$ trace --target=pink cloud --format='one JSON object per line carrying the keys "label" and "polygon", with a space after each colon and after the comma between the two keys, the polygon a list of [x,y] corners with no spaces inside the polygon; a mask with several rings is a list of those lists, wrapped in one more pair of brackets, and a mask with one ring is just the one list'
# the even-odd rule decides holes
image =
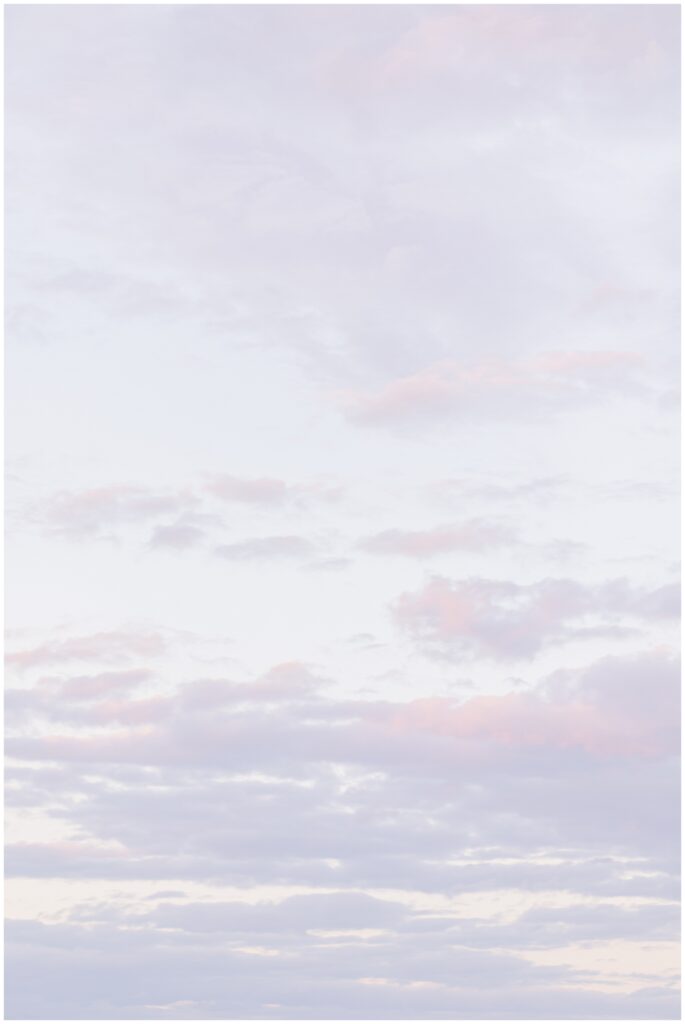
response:
{"label": "pink cloud", "polygon": [[405,555],[411,557],[427,557],[456,550],[481,551],[511,543],[514,538],[513,532],[503,526],[481,520],[474,520],[458,525],[445,525],[426,530],[407,531],[394,529],[384,531],[368,538],[360,544],[361,548],[372,553]]}
{"label": "pink cloud", "polygon": [[312,672],[306,664],[295,661],[277,664],[252,682],[240,683],[219,679],[202,680],[188,684],[183,689],[181,698],[184,706],[195,711],[229,705],[256,703],[281,703],[293,700],[311,699],[320,688],[324,681]]}
{"label": "pink cloud", "polygon": [[343,397],[343,410],[351,421],[364,425],[380,425],[425,418],[456,417],[526,417],[557,412],[560,407],[634,389],[630,372],[641,362],[637,356],[625,352],[558,352],[542,353],[535,357],[517,362],[491,360],[469,365],[450,360],[434,364],[414,374],[391,381],[374,393],[351,393]]}
{"label": "pink cloud", "polygon": [[[653,686],[650,694],[646,693],[643,678],[639,702],[623,705],[618,691],[609,695],[578,683],[564,695],[549,687],[528,693],[473,698],[456,707],[448,699],[417,700],[392,716],[389,726],[401,732],[427,732],[464,741],[473,741],[511,748],[546,747],[556,750],[576,748],[605,757],[616,755],[651,757],[679,751],[678,722],[678,689],[672,685]],[[621,681],[621,662],[608,658],[606,664],[614,673],[619,690]]]}
{"label": "pink cloud", "polygon": [[393,607],[394,618],[402,628],[422,639],[441,644],[456,645],[471,653],[499,658],[532,656],[546,644],[570,639],[624,632],[639,623],[655,619],[676,619],[679,613],[679,587],[668,586],[650,590],[634,588],[621,579],[588,586],[566,579],[547,579],[528,585],[479,578],[457,581],[435,578],[419,590],[402,594]]}
{"label": "pink cloud", "polygon": [[6,658],[7,665],[20,670],[42,665],[73,661],[101,660],[107,662],[127,661],[134,657],[151,657],[163,653],[167,646],[166,642],[160,634],[112,631],[61,640],[49,641],[36,647],[7,653]]}
{"label": "pink cloud", "polygon": [[135,726],[159,723],[172,713],[173,703],[169,698],[156,696],[147,698],[134,700],[108,700],[102,701],[92,708],[88,715],[88,720],[96,724],[120,723]]}
{"label": "pink cloud", "polygon": [[[445,80],[468,82],[483,100],[483,80],[492,88],[502,81],[504,70],[517,75],[509,87],[520,103],[521,88],[542,76],[547,89],[561,86],[556,77],[570,72],[601,76],[601,86],[604,91],[619,72],[624,89],[626,76],[648,81],[668,69],[671,56],[643,24],[618,26],[614,18],[595,18],[590,32],[562,7],[516,7],[463,5],[457,8],[437,10],[426,8],[416,22],[399,34],[382,51],[366,56],[344,50],[329,70],[329,78],[351,90],[360,83],[367,89],[381,89],[389,96],[403,89],[424,89],[432,85],[444,87]],[[478,108],[481,118],[487,115],[487,106]]]}
{"label": "pink cloud", "polygon": [[64,491],[55,495],[41,512],[41,516],[54,531],[67,535],[80,536],[97,533],[106,528],[126,523],[145,522],[163,515],[177,514],[196,505],[196,499],[187,491],[159,493],[147,488],[130,485],[112,485],[114,486],[72,492]]}
{"label": "pink cloud", "polygon": [[46,679],[40,680],[40,685],[46,685],[51,689],[56,689],[63,697],[78,700],[87,700],[100,698],[111,694],[130,690],[149,680],[153,674],[147,669],[133,669],[121,671],[105,672],[90,676],[78,676],[66,679]]}
{"label": "pink cloud", "polygon": [[151,547],[170,548],[182,550],[195,545],[204,537],[204,531],[191,523],[179,522],[172,524],[155,527],[149,542]]}
{"label": "pink cloud", "polygon": [[309,499],[327,502],[337,500],[342,492],[340,486],[325,479],[319,479],[304,483],[292,484],[280,479],[267,477],[257,478],[240,478],[229,474],[216,477],[208,483],[207,490],[216,497],[222,500],[264,506],[280,505],[289,502],[301,502]]}
{"label": "pink cloud", "polygon": [[[675,659],[661,650],[637,656],[606,658],[583,670],[557,672],[527,691],[458,699],[439,696],[404,702],[326,699],[318,692],[322,681],[297,662],[279,665],[250,685],[216,680],[188,684],[169,694],[134,700],[103,699],[79,713],[37,691],[34,710],[50,722],[69,721],[82,727],[77,736],[53,732],[8,738],[8,754],[20,758],[77,760],[147,764],[246,765],[298,765],[335,761],[381,766],[400,762],[405,768],[431,762],[432,756],[424,742],[426,735],[441,741],[434,766],[442,775],[445,757],[467,763],[506,759],[508,752],[537,748],[553,751],[576,749],[594,755],[645,758],[667,756],[679,750],[679,676]],[[105,732],[89,733],[88,726],[107,727]],[[16,711],[12,700],[7,710]],[[17,709],[25,713],[26,703]]]}

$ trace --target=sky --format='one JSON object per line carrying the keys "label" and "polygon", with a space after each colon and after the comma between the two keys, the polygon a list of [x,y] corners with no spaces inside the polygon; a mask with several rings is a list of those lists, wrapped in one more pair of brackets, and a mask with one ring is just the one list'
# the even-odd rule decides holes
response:
{"label": "sky", "polygon": [[678,663],[679,9],[675,6],[27,6],[6,8],[7,840],[6,1018],[11,1019],[678,1019],[679,681]]}

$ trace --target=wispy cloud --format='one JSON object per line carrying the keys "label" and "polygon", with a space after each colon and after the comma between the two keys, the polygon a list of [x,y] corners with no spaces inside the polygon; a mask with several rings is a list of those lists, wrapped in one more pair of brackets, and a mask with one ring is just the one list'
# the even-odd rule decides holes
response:
{"label": "wispy cloud", "polygon": [[156,492],[147,488],[129,485],[118,485],[77,492],[61,492],[50,499],[42,510],[42,517],[49,527],[59,533],[76,537],[98,534],[102,531],[123,524],[149,521],[162,515],[172,515],[193,507],[195,502],[191,494],[180,492],[175,494],[171,493]]}
{"label": "wispy cloud", "polygon": [[47,641],[34,647],[7,652],[6,663],[13,668],[25,669],[74,661],[90,661],[119,662],[141,657],[145,658],[163,653],[167,648],[167,640],[158,632],[134,632],[112,631],[88,635]]}
{"label": "wispy cloud", "polygon": [[483,520],[472,520],[464,523],[439,526],[425,530],[411,530],[389,529],[362,540],[359,546],[364,550],[378,554],[404,555],[410,557],[429,557],[454,551],[485,551],[499,548],[514,541],[515,535],[512,530],[503,525]]}
{"label": "wispy cloud", "polygon": [[376,392],[348,396],[344,401],[344,412],[353,422],[369,426],[379,426],[436,419],[534,419],[551,417],[569,407],[602,401],[619,394],[634,394],[640,387],[635,378],[635,370],[641,363],[641,358],[631,352],[547,352],[527,360],[507,362],[498,359],[469,365],[451,361],[436,363],[414,374],[394,380]]}
{"label": "wispy cloud", "polygon": [[220,546],[216,548],[216,554],[223,558],[237,560],[303,558],[315,552],[316,548],[314,544],[305,538],[293,535],[273,536],[251,538],[240,542]]}
{"label": "wispy cloud", "polygon": [[533,584],[516,584],[512,582],[475,578],[458,582],[436,577],[419,590],[402,594],[393,606],[393,615],[400,626],[416,636],[441,644],[453,645],[467,652],[501,658],[526,658],[534,655],[546,645],[572,639],[628,634],[640,624],[660,619],[676,621],[679,615],[679,586],[668,585],[652,590],[633,587],[623,578],[595,585],[584,585],[568,579],[545,579]]}
{"label": "wispy cloud", "polygon": [[7,582],[7,1016],[18,1019],[677,1019],[679,828],[677,618],[677,444],[674,430],[679,330],[679,10],[658,4],[501,6],[13,5],[6,22],[8,491]]}

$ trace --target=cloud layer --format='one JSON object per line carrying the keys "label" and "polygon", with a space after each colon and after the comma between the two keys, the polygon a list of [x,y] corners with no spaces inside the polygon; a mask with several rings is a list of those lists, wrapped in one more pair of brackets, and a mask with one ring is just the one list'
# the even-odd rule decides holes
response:
{"label": "cloud layer", "polygon": [[[170,969],[181,952],[192,950],[185,991],[198,992],[220,948],[253,979],[243,993],[227,982],[210,984],[201,1005],[210,1017],[253,1011],[256,985],[269,1016],[330,1013],[333,1003],[353,1017],[370,1008],[382,1015],[398,1016],[408,991],[417,1015],[433,1017],[504,1012],[507,998],[516,1005],[553,1008],[563,988],[581,1011],[587,968],[545,967],[535,954],[595,942],[674,943],[678,829],[671,813],[678,749],[678,668],[671,657],[655,651],[636,658],[604,659],[580,672],[561,671],[524,693],[401,702],[331,699],[326,681],[301,664],[281,665],[251,683],[217,678],[186,683],[173,693],[152,684],[143,669],[87,676],[38,678],[34,686],[8,691],[8,715],[21,731],[8,739],[10,807],[36,808],[68,826],[69,840],[10,844],[6,867],[11,877],[115,880],[120,885],[150,880],[173,896],[151,895],[149,907],[136,902],[84,903],[52,923],[13,923],[9,938],[14,990],[21,989],[25,949],[34,947],[47,980],[41,996],[21,997],[25,1012],[37,1012],[52,997],[67,1015],[75,1006],[67,984],[77,966],[55,951],[88,948],[104,992],[119,992],[117,1004],[87,996],[81,1013],[149,1014],[152,1003],[174,1006],[172,1016],[182,1016],[181,991]],[[183,885],[306,888],[309,894],[233,901],[192,899]],[[599,1012],[632,1012],[632,1006],[670,1013],[668,993],[619,994],[619,988],[593,1004]],[[469,895],[507,893],[539,894],[529,910],[488,911],[478,914]],[[132,941],[145,976],[145,1003],[115,978],[134,969],[115,952]],[[294,969],[317,976],[315,988],[283,988],[282,978]],[[377,1003],[367,1001],[366,985],[380,986]],[[431,894],[444,909],[429,911]],[[149,983],[162,962],[169,970]]]}
{"label": "cloud layer", "polygon": [[7,1014],[10,1019],[678,1019],[679,783],[677,417],[679,318],[679,17],[673,6],[468,6],[14,5],[6,23],[7,341]]}
{"label": "cloud layer", "polygon": [[676,585],[668,585],[650,591],[632,587],[626,579],[619,579],[588,587],[568,579],[546,579],[532,584],[522,585],[507,581],[480,579],[456,581],[436,577],[418,591],[401,595],[393,608],[395,619],[402,628],[430,641],[500,658],[530,657],[548,643],[580,638],[616,634],[636,628],[636,624],[662,619],[677,621],[680,610],[680,588]]}

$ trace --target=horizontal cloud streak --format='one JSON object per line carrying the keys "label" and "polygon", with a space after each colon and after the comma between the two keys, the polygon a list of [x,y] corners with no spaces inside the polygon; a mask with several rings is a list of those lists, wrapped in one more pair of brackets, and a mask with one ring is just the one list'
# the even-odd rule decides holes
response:
{"label": "horizontal cloud streak", "polygon": [[375,394],[351,396],[343,407],[351,420],[362,425],[385,425],[425,419],[464,418],[527,419],[553,415],[575,405],[603,401],[616,394],[634,394],[639,387],[633,374],[641,361],[637,355],[621,352],[558,352],[542,354],[526,361],[508,363],[496,360],[467,366],[453,361],[438,363],[419,372],[393,381]]}
{"label": "horizontal cloud streak", "polygon": [[642,623],[660,619],[676,621],[679,615],[680,590],[676,584],[650,590],[632,587],[625,579],[619,579],[596,585],[584,585],[568,579],[546,579],[533,584],[523,585],[502,581],[475,578],[462,581],[452,581],[437,577],[418,590],[401,595],[393,606],[393,614],[400,627],[429,642],[446,645],[455,645],[467,652],[489,655],[496,658],[531,657],[548,644],[603,635],[621,635]]}
{"label": "horizontal cloud streak", "polygon": [[390,529],[370,537],[360,543],[361,548],[372,553],[404,555],[410,557],[429,557],[453,551],[480,551],[494,549],[513,542],[514,536],[513,532],[504,526],[486,521],[474,520],[461,524],[440,526],[427,530],[411,530]]}
{"label": "horizontal cloud streak", "polygon": [[302,558],[314,553],[316,549],[315,545],[305,538],[293,535],[252,538],[232,544],[216,547],[216,554],[223,558],[237,560],[297,558]]}
{"label": "horizontal cloud streak", "polygon": [[[544,987],[555,1000],[555,979],[525,957],[579,942],[674,942],[678,830],[669,809],[677,780],[679,674],[674,658],[656,650],[637,657],[603,659],[582,671],[560,670],[524,692],[456,699],[434,698],[397,702],[335,698],[326,693],[329,683],[299,663],[276,666],[262,678],[244,684],[218,679],[185,683],[175,693],[112,698],[106,687],[76,689],[65,703],[61,687],[37,685],[8,693],[9,724],[33,717],[32,736],[9,737],[8,806],[42,806],[49,798],[51,815],[77,828],[82,839],[54,843],[10,845],[6,859],[10,877],[190,881],[216,885],[304,885],[324,890],[270,904],[160,899],[155,908],[91,903],[74,909],[67,924],[42,925],[40,935],[17,921],[8,940],[45,950],[147,936],[154,946],[140,950],[146,962],[158,940],[208,952],[207,941],[248,949],[264,965],[263,984],[271,977],[268,958],[296,956],[330,983],[332,966],[319,960],[326,948],[339,955],[340,934],[346,933],[356,986],[370,978],[457,986],[444,997],[461,999],[482,950],[482,970],[498,987],[513,970],[512,985]],[[546,902],[505,922],[461,912],[409,912],[406,901],[368,893],[409,890],[461,898],[466,894],[503,893],[538,893]],[[587,975],[569,972],[564,980],[580,989]],[[635,907],[610,901],[638,898]],[[433,1003],[423,1002],[421,1012],[431,1016]],[[492,949],[510,950],[503,961]],[[357,967],[356,943],[365,966]],[[450,950],[459,948],[459,968]],[[59,731],[67,722],[76,734]]]}

